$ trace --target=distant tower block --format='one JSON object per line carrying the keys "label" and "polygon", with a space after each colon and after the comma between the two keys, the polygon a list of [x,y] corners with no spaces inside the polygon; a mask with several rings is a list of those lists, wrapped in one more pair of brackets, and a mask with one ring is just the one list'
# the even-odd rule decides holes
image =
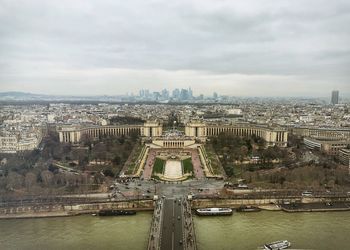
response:
{"label": "distant tower block", "polygon": [[332,104],[334,105],[339,103],[339,92],[338,90],[334,90],[332,91],[331,100],[331,104]]}

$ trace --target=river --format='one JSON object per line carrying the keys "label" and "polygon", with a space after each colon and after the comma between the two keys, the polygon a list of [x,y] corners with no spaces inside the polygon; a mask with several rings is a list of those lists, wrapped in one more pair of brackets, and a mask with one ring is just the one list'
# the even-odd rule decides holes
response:
{"label": "river", "polygon": [[197,239],[198,250],[226,250],[230,249],[235,250],[252,250],[269,242],[285,239],[291,241],[293,249],[342,250],[346,250],[350,249],[350,212],[324,212],[302,213],[292,213],[263,211],[254,213],[235,213],[231,216],[227,217],[201,217],[195,216],[194,221]]}
{"label": "river", "polygon": [[42,250],[51,249],[62,249],[67,250],[74,249],[95,250],[99,249],[142,250],[147,249],[148,237],[153,212],[140,212],[133,216],[103,217],[85,215],[70,217],[44,218],[30,219],[20,219],[0,220],[0,250],[15,249]]}
{"label": "river", "polygon": [[[235,213],[231,216],[223,217],[194,217],[197,240],[198,250],[243,250],[256,249],[264,243],[282,239],[287,239],[292,242],[293,249],[330,249],[343,250],[350,249],[350,212],[291,213],[262,211],[257,213]],[[88,215],[71,217],[49,218],[0,220],[0,249],[62,249],[66,250],[75,249],[108,249],[129,250],[146,249],[152,214],[151,212],[140,212],[135,216],[103,217],[95,217]]]}

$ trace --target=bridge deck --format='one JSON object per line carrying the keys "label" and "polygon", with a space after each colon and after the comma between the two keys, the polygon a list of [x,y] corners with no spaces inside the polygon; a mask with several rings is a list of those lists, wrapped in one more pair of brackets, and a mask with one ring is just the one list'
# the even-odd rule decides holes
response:
{"label": "bridge deck", "polygon": [[166,250],[196,250],[196,245],[191,210],[189,203],[185,199],[173,198],[158,201],[155,210],[150,233],[148,249],[151,250],[155,249]]}

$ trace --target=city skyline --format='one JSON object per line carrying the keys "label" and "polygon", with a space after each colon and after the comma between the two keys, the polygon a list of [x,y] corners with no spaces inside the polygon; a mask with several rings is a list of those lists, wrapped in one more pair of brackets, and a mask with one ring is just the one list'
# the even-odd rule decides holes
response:
{"label": "city skyline", "polygon": [[152,250],[272,249],[348,249],[350,225],[350,30],[350,0],[247,0],[243,1],[223,0],[130,0],[126,1],[104,0],[0,0],[0,244],[2,249],[144,249]]}
{"label": "city skyline", "polygon": [[186,88],[179,88],[169,89],[165,88],[161,89],[141,89],[131,92],[114,95],[85,95],[73,94],[71,95],[45,94],[17,91],[8,91],[0,92],[0,101],[22,101],[29,100],[33,101],[56,100],[66,101],[73,100],[108,101],[106,102],[121,101],[131,102],[156,101],[161,103],[174,102],[196,102],[198,103],[211,101],[227,103],[232,103],[238,100],[265,100],[269,101],[274,100],[310,100],[308,101],[316,100],[331,104],[333,105],[347,103],[349,102],[349,96],[347,96],[337,90],[332,90],[330,98],[326,96],[317,97],[307,96],[240,96],[228,95],[225,93],[219,93],[216,91],[205,95],[192,89],[191,87]]}
{"label": "city skyline", "polygon": [[147,3],[140,1],[131,1],[120,3],[109,1],[98,3],[91,1],[46,1],[38,0],[29,2],[21,1],[0,1],[0,30],[1,34],[0,43],[0,91],[20,91],[43,94],[77,95],[118,95],[137,91],[142,88],[154,90],[166,88],[170,89],[191,87],[203,95],[211,95],[214,91],[234,96],[293,96],[327,97],[331,89],[337,89],[345,96],[350,96],[348,71],[350,59],[349,54],[350,31],[345,27],[350,21],[350,4],[345,1],[306,1],[297,2],[283,1],[249,1],[233,3],[229,1],[179,1],[171,4],[164,1],[154,1]]}

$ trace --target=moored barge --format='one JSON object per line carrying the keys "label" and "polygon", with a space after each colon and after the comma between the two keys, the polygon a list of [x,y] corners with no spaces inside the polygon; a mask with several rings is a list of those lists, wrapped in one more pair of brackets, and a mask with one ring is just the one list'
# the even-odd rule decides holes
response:
{"label": "moored barge", "polygon": [[262,210],[258,207],[252,206],[247,205],[249,206],[247,206],[243,205],[245,206],[241,206],[235,210],[238,212],[257,212]]}
{"label": "moored barge", "polygon": [[99,216],[111,216],[128,215],[135,215],[136,213],[136,211],[132,210],[113,210],[103,209],[105,210],[100,210],[98,213]]}
{"label": "moored barge", "polygon": [[209,216],[224,215],[232,215],[233,211],[231,208],[204,208],[202,209],[197,209],[196,212],[197,215]]}

